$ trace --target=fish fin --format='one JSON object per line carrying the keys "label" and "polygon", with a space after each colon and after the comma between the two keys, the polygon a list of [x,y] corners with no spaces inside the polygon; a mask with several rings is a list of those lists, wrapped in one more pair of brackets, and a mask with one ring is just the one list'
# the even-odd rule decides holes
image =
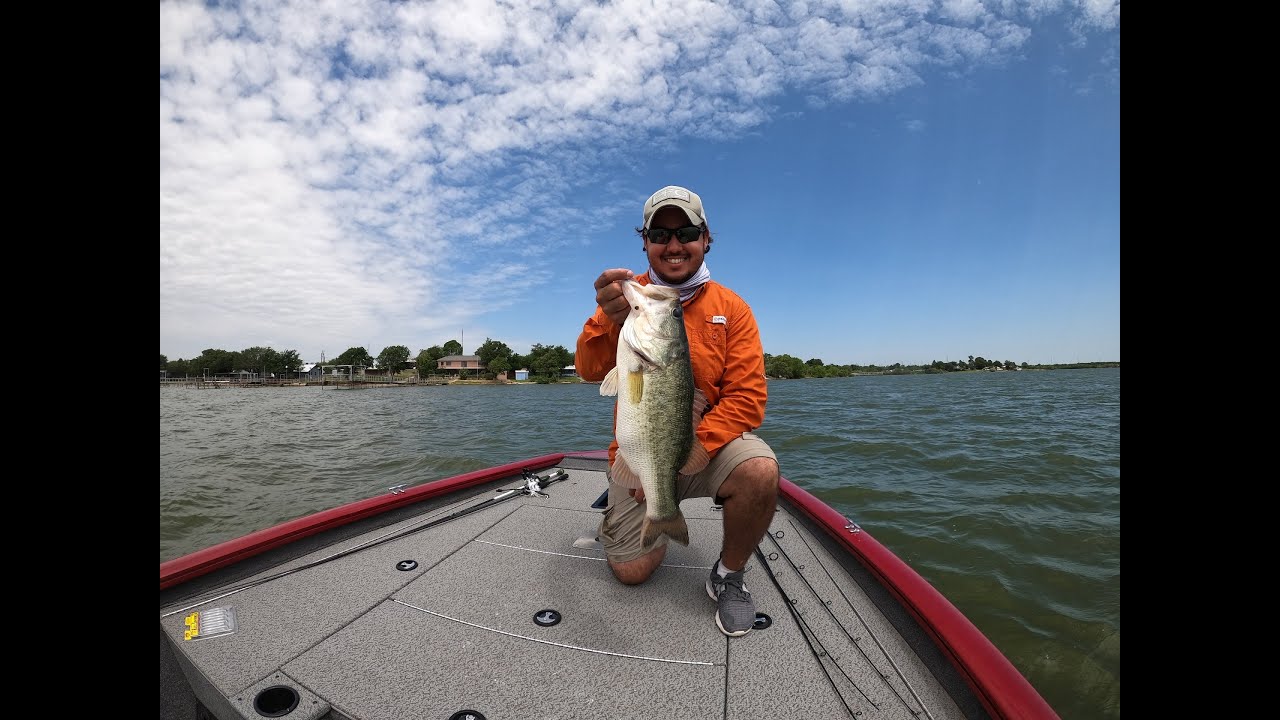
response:
{"label": "fish fin", "polygon": [[635,336],[634,325],[624,322],[619,335],[620,342],[624,342],[633,349],[639,344]]}
{"label": "fish fin", "polygon": [[664,534],[683,545],[689,545],[688,527],[684,517],[678,508],[674,516],[664,519],[652,519],[646,515],[642,524],[641,547],[648,547]]}
{"label": "fish fin", "polygon": [[709,407],[709,403],[704,393],[699,389],[695,388],[693,398],[691,412],[691,417],[692,427],[695,433]]}
{"label": "fish fin", "polygon": [[702,390],[695,387],[692,404],[692,410],[693,426],[695,430],[700,423],[703,416],[709,408],[709,402]]}
{"label": "fish fin", "polygon": [[692,475],[696,474],[704,469],[710,461],[710,457],[702,443],[695,437],[685,463],[679,471],[682,475]]}
{"label": "fish fin", "polygon": [[618,389],[617,381],[618,369],[615,365],[606,375],[600,386],[599,394],[603,396],[610,396],[617,395]]}
{"label": "fish fin", "polygon": [[696,430],[709,406],[709,403],[704,393],[699,389],[695,388],[692,405],[691,419],[695,435],[692,446],[684,464],[679,472],[683,475],[694,475],[706,467],[710,460],[709,455],[696,436]]}
{"label": "fish fin", "polygon": [[639,404],[643,398],[644,384],[644,374],[639,372],[630,372],[627,376],[630,394],[629,398],[632,404]]}
{"label": "fish fin", "polygon": [[613,482],[629,489],[642,488],[642,483],[640,479],[628,465],[620,448],[616,453],[614,462],[611,468],[610,476]]}
{"label": "fish fin", "polygon": [[620,336],[620,343],[625,343],[636,357],[636,367],[632,368],[633,371],[638,371],[645,367],[658,367],[659,365],[651,355],[652,351],[646,349],[646,345],[637,337],[633,324],[624,324]]}

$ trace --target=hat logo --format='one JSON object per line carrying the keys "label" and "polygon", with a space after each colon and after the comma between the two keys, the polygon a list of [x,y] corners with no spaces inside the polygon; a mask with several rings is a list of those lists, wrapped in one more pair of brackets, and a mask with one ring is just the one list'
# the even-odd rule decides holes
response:
{"label": "hat logo", "polygon": [[669,199],[676,199],[681,200],[687,203],[690,202],[690,196],[688,191],[678,187],[670,186],[658,191],[650,198],[649,203],[652,204]]}

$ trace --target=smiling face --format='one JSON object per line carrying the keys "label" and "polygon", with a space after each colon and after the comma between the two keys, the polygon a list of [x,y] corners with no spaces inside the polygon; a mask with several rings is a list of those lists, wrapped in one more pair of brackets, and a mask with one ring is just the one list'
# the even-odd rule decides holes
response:
{"label": "smiling face", "polygon": [[[644,246],[651,268],[667,283],[677,285],[689,279],[701,268],[708,245],[707,233],[703,232],[698,239],[687,244],[682,244],[672,236],[664,246],[644,239]],[[677,207],[667,206],[658,210],[651,220],[649,228],[664,228],[672,230],[690,225],[690,221],[683,211]]]}

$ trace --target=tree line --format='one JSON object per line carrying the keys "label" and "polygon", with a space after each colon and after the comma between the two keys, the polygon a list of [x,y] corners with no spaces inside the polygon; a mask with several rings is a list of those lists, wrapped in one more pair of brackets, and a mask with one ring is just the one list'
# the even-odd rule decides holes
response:
{"label": "tree line", "polygon": [[982,370],[1028,370],[1119,367],[1120,362],[1096,362],[1061,364],[1030,364],[1025,361],[1019,364],[1011,360],[988,360],[980,356],[968,355],[968,360],[946,361],[934,360],[926,365],[905,365],[898,363],[886,366],[876,365],[827,365],[820,359],[811,359],[804,361],[789,355],[773,356],[765,353],[766,375],[773,378],[799,379],[804,378],[839,377],[873,374],[928,374]]}
{"label": "tree line", "polygon": [[[307,364],[296,350],[277,351],[270,347],[252,347],[239,351],[206,349],[197,358],[172,360],[160,353],[160,369],[170,377],[197,377],[226,375],[243,372],[259,373],[263,376],[296,377]],[[543,381],[559,378],[562,368],[574,364],[574,355],[561,345],[549,346],[535,344],[527,355],[515,353],[505,343],[488,338],[473,354],[479,357],[479,368],[461,371],[463,376],[473,374],[492,379],[501,373],[519,369],[529,369],[531,378]],[[387,346],[374,358],[365,347],[351,347],[336,357],[324,361],[324,365],[349,365],[395,372],[414,370],[421,376],[437,375],[439,359],[451,355],[463,355],[463,346],[458,340],[451,340],[441,345],[423,349],[410,361],[411,350],[405,345]]]}
{"label": "tree line", "polygon": [[[871,374],[904,374],[937,373],[983,370],[1017,370],[1118,367],[1120,362],[1098,362],[1044,365],[1018,364],[1011,360],[995,361],[969,355],[967,361],[933,361],[927,365],[829,365],[816,358],[804,361],[790,355],[772,355],[765,353],[766,376],[787,379],[838,377]],[[269,347],[252,347],[238,352],[207,348],[196,358],[169,361],[164,354],[160,354],[160,369],[170,377],[195,377],[225,375],[245,371],[280,377],[297,376],[306,364],[296,350],[276,351]],[[559,378],[562,368],[575,364],[574,355],[561,345],[549,346],[535,344],[528,355],[515,354],[505,343],[488,338],[472,353],[478,357],[480,366],[473,374],[491,379],[502,373],[527,368],[532,379],[545,382]],[[446,356],[463,354],[462,342],[451,340],[441,345],[423,349],[411,360],[409,347],[402,345],[387,346],[375,358],[363,347],[351,347],[324,365],[351,365],[397,372],[415,369],[421,377],[436,374],[438,360]]]}

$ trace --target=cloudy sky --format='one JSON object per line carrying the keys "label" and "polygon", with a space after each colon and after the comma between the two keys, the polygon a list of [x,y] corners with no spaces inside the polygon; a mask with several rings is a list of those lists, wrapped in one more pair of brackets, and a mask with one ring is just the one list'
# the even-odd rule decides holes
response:
{"label": "cloudy sky", "polygon": [[811,1],[391,2],[160,2],[160,353],[173,360],[258,346],[297,351],[309,363],[361,346],[375,356],[391,344],[418,351],[458,339],[469,354],[490,337],[526,354],[534,343],[573,347],[594,305],[593,279],[606,267],[647,268],[635,230],[647,195],[667,184],[685,185],[702,195],[715,241],[707,262],[713,278],[738,291],[756,311],[766,352],[841,364],[914,364],[974,357],[1035,363],[1120,360],[1120,8],[1110,0]]}

